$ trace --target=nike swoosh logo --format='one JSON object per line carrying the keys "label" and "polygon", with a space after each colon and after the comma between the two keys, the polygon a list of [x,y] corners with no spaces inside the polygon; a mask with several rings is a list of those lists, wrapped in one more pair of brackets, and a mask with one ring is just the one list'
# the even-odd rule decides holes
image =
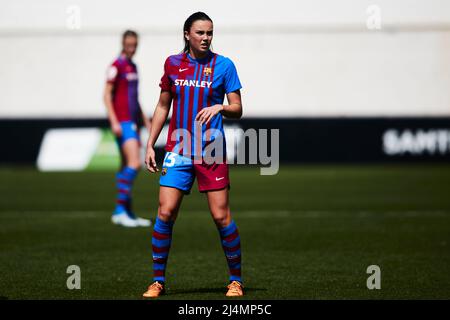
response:
{"label": "nike swoosh logo", "polygon": [[226,177],[222,177],[220,178],[216,177],[216,181],[219,181],[225,178]]}
{"label": "nike swoosh logo", "polygon": [[183,72],[189,69],[190,68],[185,68],[183,69],[179,68],[179,72]]}

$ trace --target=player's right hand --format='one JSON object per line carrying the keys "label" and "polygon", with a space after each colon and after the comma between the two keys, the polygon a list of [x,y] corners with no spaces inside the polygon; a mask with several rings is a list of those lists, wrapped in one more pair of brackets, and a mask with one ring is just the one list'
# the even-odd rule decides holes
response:
{"label": "player's right hand", "polygon": [[111,125],[111,129],[113,133],[116,137],[121,137],[122,135],[122,128],[120,124],[121,123],[115,123]]}
{"label": "player's right hand", "polygon": [[148,170],[149,171],[152,173],[155,173],[160,170],[157,167],[155,157],[155,152],[153,148],[151,147],[147,147],[145,159],[145,163]]}

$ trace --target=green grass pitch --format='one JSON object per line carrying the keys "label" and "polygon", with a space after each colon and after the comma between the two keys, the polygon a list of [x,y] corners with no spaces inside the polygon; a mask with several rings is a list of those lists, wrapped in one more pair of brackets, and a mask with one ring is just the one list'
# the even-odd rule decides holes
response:
{"label": "green grass pitch", "polygon": [[[247,299],[450,299],[450,165],[368,166],[306,166],[283,166],[276,176],[259,176],[259,168],[232,168],[231,208],[241,234],[243,258],[243,273]],[[127,229],[111,225],[110,219],[115,193],[113,172],[54,173],[40,173],[30,168],[2,168],[0,175],[0,299],[140,299],[151,279],[151,228]],[[197,192],[195,184],[193,193],[185,198],[176,224],[167,271],[167,295],[160,299],[223,299],[227,280],[226,262],[220,245],[218,233],[208,211],[205,197]],[[134,197],[136,214],[154,219],[157,207],[158,177],[142,171],[136,182]],[[68,265],[78,265],[81,269],[81,290],[67,290]],[[368,265],[378,265],[381,269],[381,290],[367,290]]]}

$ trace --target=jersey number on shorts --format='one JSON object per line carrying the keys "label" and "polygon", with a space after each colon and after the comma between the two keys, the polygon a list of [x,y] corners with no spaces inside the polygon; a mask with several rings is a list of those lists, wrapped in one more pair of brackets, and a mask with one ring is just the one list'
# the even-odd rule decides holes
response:
{"label": "jersey number on shorts", "polygon": [[176,160],[175,158],[176,154],[172,153],[168,152],[170,153],[167,153],[164,159],[163,166],[167,167],[171,167],[175,165]]}

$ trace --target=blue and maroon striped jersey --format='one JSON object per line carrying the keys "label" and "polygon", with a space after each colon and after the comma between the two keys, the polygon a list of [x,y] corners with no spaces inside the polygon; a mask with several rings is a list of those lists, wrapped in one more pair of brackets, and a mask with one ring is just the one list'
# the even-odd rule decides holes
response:
{"label": "blue and maroon striped jersey", "polygon": [[119,122],[128,121],[132,121],[138,123],[141,117],[138,99],[138,77],[137,68],[132,60],[121,54],[112,64],[108,69],[107,78],[107,83],[112,83],[114,87],[113,94],[113,102],[114,110]]}
{"label": "blue and maroon striped jersey", "polygon": [[[171,92],[173,100],[172,115],[170,122],[166,147],[166,151],[187,155],[202,155],[206,144],[213,141],[218,133],[222,134],[225,150],[225,139],[221,113],[217,114],[207,125],[203,125],[201,129],[195,125],[195,117],[202,108],[208,107],[218,104],[223,104],[225,94],[241,89],[241,85],[234,63],[228,58],[211,52],[205,59],[193,59],[189,54],[185,53],[170,56],[166,59],[164,67],[164,74],[161,79],[160,86],[162,90]],[[183,141],[183,136],[177,133],[180,131],[189,132],[191,139],[189,146],[191,150],[182,150],[187,146]]]}

